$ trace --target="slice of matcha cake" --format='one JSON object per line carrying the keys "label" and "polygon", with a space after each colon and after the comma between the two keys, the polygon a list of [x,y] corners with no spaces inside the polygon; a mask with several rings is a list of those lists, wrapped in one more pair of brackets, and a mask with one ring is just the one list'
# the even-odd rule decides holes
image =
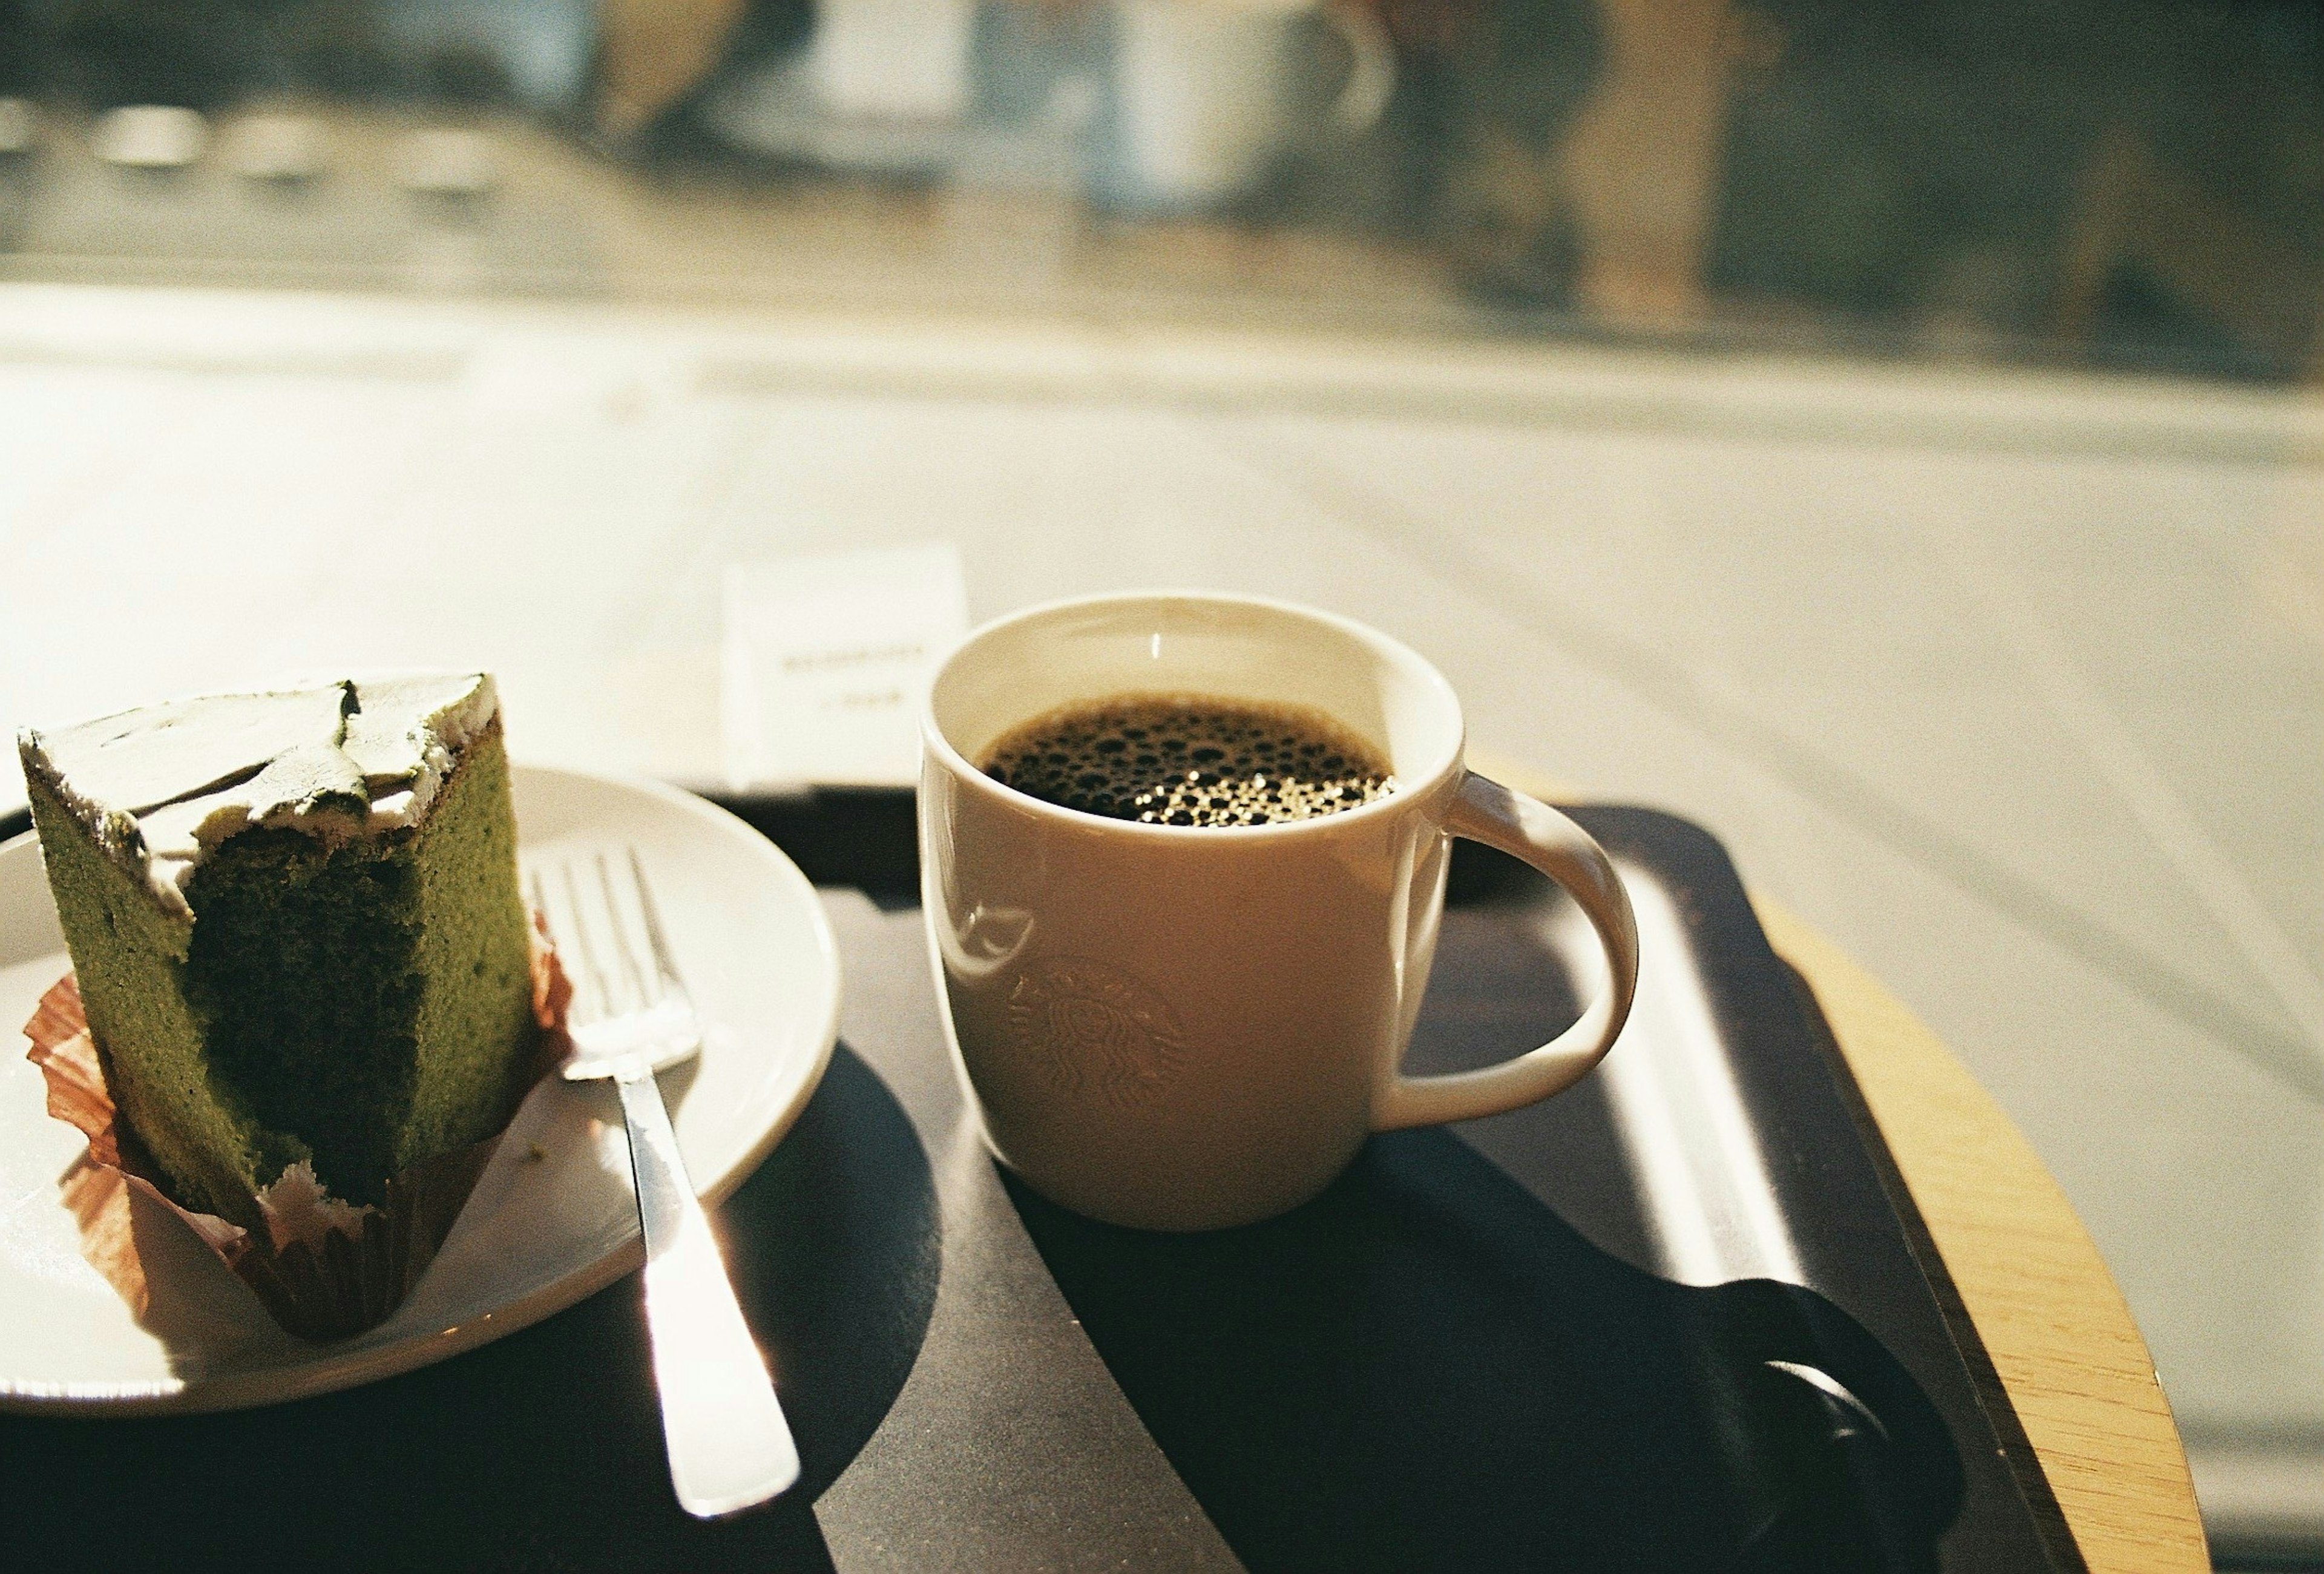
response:
{"label": "slice of matcha cake", "polygon": [[500,1130],[525,1090],[538,1042],[530,1005],[529,918],[518,886],[514,820],[495,689],[486,675],[373,680],[171,702],[18,740],[46,868],[88,1017],[115,1105],[189,1205],[255,1226],[254,1194],[304,1159],[328,1192],[349,1202],[379,1203],[390,1175]]}

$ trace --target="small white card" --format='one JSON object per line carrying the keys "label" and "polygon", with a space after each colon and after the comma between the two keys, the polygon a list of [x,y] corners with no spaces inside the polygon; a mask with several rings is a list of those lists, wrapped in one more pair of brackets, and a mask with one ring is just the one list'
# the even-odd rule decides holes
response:
{"label": "small white card", "polygon": [[968,628],[964,581],[958,553],[949,542],[921,546],[733,565],[724,574],[722,707],[725,773],[734,790],[789,790],[813,786],[910,786],[918,778],[918,711],[935,661]]}

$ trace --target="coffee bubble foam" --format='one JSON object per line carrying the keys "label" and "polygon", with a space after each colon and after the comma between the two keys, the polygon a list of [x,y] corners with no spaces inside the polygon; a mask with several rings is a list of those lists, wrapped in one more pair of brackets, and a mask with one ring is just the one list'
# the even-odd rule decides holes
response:
{"label": "coffee bubble foam", "polygon": [[1058,710],[1016,728],[988,750],[981,768],[994,779],[1045,801],[1090,814],[1146,824],[1223,828],[1303,820],[1349,810],[1388,795],[1397,785],[1375,750],[1341,724],[1318,711],[1194,696],[1126,696]]}

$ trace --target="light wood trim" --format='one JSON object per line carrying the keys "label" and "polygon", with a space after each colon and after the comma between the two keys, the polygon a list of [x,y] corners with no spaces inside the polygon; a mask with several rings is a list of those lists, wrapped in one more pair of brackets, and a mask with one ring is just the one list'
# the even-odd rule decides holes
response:
{"label": "light wood trim", "polygon": [[[1808,980],[1935,1242],[2092,1574],[2165,1574],[2211,1568],[2188,1466],[2149,1353],[2111,1275],[2055,1181],[2014,1125],[1943,1043],[1853,958],[1779,904],[1755,893],[1752,901],[1775,948]],[[1472,763],[1496,779],[1555,802],[1580,796],[1505,760],[1472,750]]]}
{"label": "light wood trim", "polygon": [[1774,945],[1810,982],[1968,1309],[2093,1574],[2154,1574],[2210,1568],[2188,1465],[2150,1356],[2116,1284],[2070,1206],[2034,1152],[1959,1060],[1883,986],[1832,943],[1767,897],[1753,899]]}

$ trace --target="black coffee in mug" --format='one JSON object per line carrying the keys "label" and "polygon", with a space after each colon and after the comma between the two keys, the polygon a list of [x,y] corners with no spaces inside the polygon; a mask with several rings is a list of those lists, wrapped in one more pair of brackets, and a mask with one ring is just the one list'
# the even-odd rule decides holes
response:
{"label": "black coffee in mug", "polygon": [[1019,791],[1063,807],[1127,821],[1226,829],[1307,819],[1341,812],[1388,796],[1396,787],[1386,762],[1370,744],[1320,710],[1195,695],[1131,695],[1062,707],[1018,726],[995,742],[979,763],[985,774]]}

